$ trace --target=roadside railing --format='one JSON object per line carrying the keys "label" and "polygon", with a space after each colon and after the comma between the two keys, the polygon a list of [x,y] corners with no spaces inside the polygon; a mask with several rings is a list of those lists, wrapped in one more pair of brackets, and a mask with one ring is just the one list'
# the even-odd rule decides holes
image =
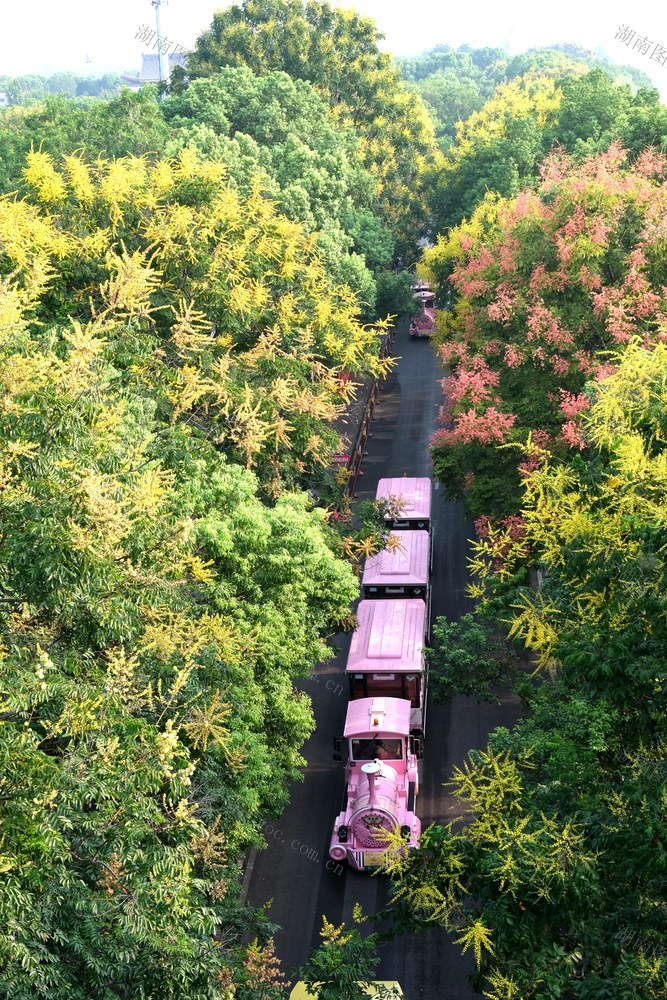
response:
{"label": "roadside railing", "polygon": [[[369,434],[374,409],[378,398],[381,380],[380,376],[373,380],[369,388],[364,409],[359,421],[355,438],[349,453],[347,464],[348,480],[343,492],[349,496],[354,492],[358,476],[361,474],[361,467],[365,451],[365,447]],[[379,358],[387,357],[390,353],[396,329],[393,328],[384,334]]]}

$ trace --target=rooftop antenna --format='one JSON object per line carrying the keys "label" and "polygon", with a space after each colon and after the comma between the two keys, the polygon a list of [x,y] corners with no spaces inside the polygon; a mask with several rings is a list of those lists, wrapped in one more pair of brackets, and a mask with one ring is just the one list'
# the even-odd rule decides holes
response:
{"label": "rooftop antenna", "polygon": [[169,81],[169,61],[163,43],[163,38],[161,28],[161,23],[160,10],[162,3],[166,3],[168,0],[150,0],[155,9],[157,37],[157,42],[160,85],[160,100],[164,99],[166,87]]}

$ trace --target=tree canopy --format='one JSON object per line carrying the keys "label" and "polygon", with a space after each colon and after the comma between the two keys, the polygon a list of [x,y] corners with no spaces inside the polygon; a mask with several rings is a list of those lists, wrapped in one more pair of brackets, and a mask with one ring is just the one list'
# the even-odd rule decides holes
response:
{"label": "tree canopy", "polygon": [[[245,66],[223,69],[220,73],[193,81],[184,92],[168,98],[161,109],[176,136],[165,146],[168,152],[194,145],[208,158],[226,163],[229,179],[247,194],[262,177],[262,189],[267,197],[274,199],[282,214],[301,223],[309,232],[317,232],[319,247],[331,278],[350,286],[366,306],[367,315],[374,315],[376,288],[366,262],[374,269],[386,265],[393,255],[394,238],[370,210],[375,200],[375,180],[361,165],[357,137],[352,129],[336,128],[327,106],[308,82],[293,80],[283,72],[257,77]],[[370,216],[371,226],[363,225]]]}
{"label": "tree canopy", "polygon": [[336,370],[377,365],[375,333],[357,325],[353,295],[329,285],[311,239],[256,192],[245,199],[225,186],[219,167],[185,153],[173,161],[67,159],[59,171],[45,153],[32,153],[26,167],[27,198],[0,201],[0,368],[2,384],[2,662],[0,752],[3,763],[2,794],[0,988],[3,996],[225,997],[230,975],[237,976],[241,931],[255,920],[237,904],[239,855],[249,843],[261,843],[260,822],[281,808],[303,761],[298,751],[314,725],[308,700],[292,684],[331,654],[327,637],[346,622],[359,584],[340,554],[341,542],[305,491],[292,492],[310,463],[327,462],[332,437],[325,424],[342,400]]}
{"label": "tree canopy", "polygon": [[[30,153],[25,174],[27,193],[25,200],[0,202],[0,227],[4,234],[0,270],[15,274],[24,289],[41,294],[34,307],[38,319],[93,318],[109,303],[123,305],[137,289],[147,296],[146,314],[137,316],[136,360],[127,341],[118,341],[119,364],[129,371],[135,360],[141,371],[132,370],[132,381],[150,378],[166,418],[183,420],[207,434],[232,457],[259,471],[264,488],[272,495],[328,463],[338,441],[329,424],[352,390],[336,376],[342,371],[361,374],[384,371],[386,363],[378,359],[379,332],[358,322],[358,302],[349,288],[331,283],[314,241],[298,224],[285,219],[257,189],[246,199],[225,183],[225,165],[201,160],[194,150],[183,150],[176,160],[152,162],[135,157],[89,164],[76,155],[66,158],[61,172],[44,153]],[[145,353],[141,326],[148,323],[164,341],[164,358]]]}
{"label": "tree canopy", "polygon": [[242,5],[215,12],[210,29],[201,36],[188,60],[189,77],[210,76],[223,67],[247,65],[256,76],[282,70],[294,79],[310,81],[329,103],[336,120],[344,126],[353,126],[360,138],[362,163],[375,179],[382,217],[398,242],[397,254],[415,256],[415,242],[426,226],[425,202],[420,180],[422,168],[437,153],[433,125],[425,104],[414,91],[404,85],[388,54],[380,52],[378,45],[381,36],[373,22],[350,11],[341,11],[320,0],[246,0]]}
{"label": "tree canopy", "polygon": [[[623,151],[616,146],[579,164],[558,151],[544,162],[540,187],[509,200],[488,196],[469,221],[439,239],[435,247],[425,253],[425,265],[432,278],[448,277],[457,295],[454,309],[445,317],[441,357],[454,368],[444,384],[443,428],[433,438],[435,465],[452,498],[465,496],[474,516],[518,513],[521,476],[539,463],[544,454],[562,455],[586,447],[577,425],[589,405],[587,385],[608,373],[610,361],[605,352],[639,334],[651,343],[663,328],[665,271],[662,229],[666,193],[664,156],[648,151],[629,164]],[[510,447],[529,438],[533,447],[528,458]]]}
{"label": "tree canopy", "polygon": [[[545,668],[540,682],[522,686],[532,712],[511,731],[495,730],[485,751],[471,752],[465,766],[455,770],[453,786],[468,819],[457,831],[432,826],[422,837],[420,851],[394,863],[400,875],[395,903],[399,916],[413,926],[442,925],[455,933],[460,944],[476,954],[478,984],[490,1000],[520,998],[659,997],[667,996],[667,954],[664,947],[664,889],[667,884],[665,682],[665,442],[667,350],[662,342],[648,348],[638,337],[619,351],[615,373],[599,384],[583,425],[590,450],[569,464],[550,459],[527,475],[523,510],[526,535],[503,553],[480,541],[476,569],[487,566],[483,604]],[[525,561],[525,539],[544,572],[542,587],[535,591],[516,571]]]}

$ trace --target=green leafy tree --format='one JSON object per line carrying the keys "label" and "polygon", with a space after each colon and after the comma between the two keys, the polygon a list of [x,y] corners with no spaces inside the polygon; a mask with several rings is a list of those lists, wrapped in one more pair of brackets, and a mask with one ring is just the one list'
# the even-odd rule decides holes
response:
{"label": "green leafy tree", "polygon": [[46,85],[49,92],[56,94],[60,93],[73,97],[76,93],[77,83],[76,76],[70,72],[61,72],[54,74],[48,78]]}
{"label": "green leafy tree", "polygon": [[27,104],[43,99],[46,92],[46,84],[43,77],[33,74],[27,74],[10,78],[5,85],[6,92],[12,105]]}
{"label": "green leafy tree", "polygon": [[[379,330],[359,322],[359,303],[349,288],[331,283],[314,240],[299,225],[284,218],[257,188],[247,200],[225,181],[225,165],[202,161],[192,149],[182,151],[176,160],[150,163],[142,159],[98,160],[90,167],[80,157],[67,157],[61,173],[44,153],[30,153],[25,174],[28,199],[7,205],[1,223],[9,234],[0,263],[4,273],[16,272],[24,288],[35,292],[39,319],[92,318],[109,305],[121,306],[139,292],[147,296],[145,313],[137,316],[161,337],[166,354],[159,364],[147,357],[137,371],[131,343],[117,343],[118,364],[132,382],[149,378],[165,419],[178,420],[207,435],[227,454],[259,472],[263,488],[272,497],[326,468],[339,440],[330,426],[354,388],[337,377],[340,372],[381,375],[388,363],[378,358]],[[19,242],[31,234],[29,248]]]}
{"label": "green leafy tree", "polygon": [[[256,164],[243,175],[231,174],[249,191],[254,173],[262,169],[273,186],[268,193],[277,197],[282,212],[313,228],[322,228],[332,220],[342,221],[344,214],[369,207],[374,197],[374,181],[359,163],[358,142],[352,130],[336,130],[327,105],[307,82],[292,79],[283,72],[258,77],[245,66],[222,70],[213,76],[194,80],[182,94],[168,98],[162,105],[167,122],[178,129],[178,143],[185,146],[193,139],[198,146],[203,136],[202,125],[219,139],[217,147],[213,142],[203,151],[233,164],[238,158],[227,152],[234,142],[238,148],[247,136],[256,144]],[[290,193],[298,188],[307,198],[307,210],[294,215],[290,211]]]}
{"label": "green leafy tree", "polygon": [[426,215],[420,179],[422,166],[436,151],[432,121],[420,97],[404,85],[389,56],[378,49],[379,34],[372,21],[336,9],[319,0],[246,0],[243,5],[216,12],[210,29],[200,37],[187,63],[190,78],[212,75],[224,66],[247,65],[257,76],[281,70],[293,78],[310,81],[327,99],[337,120],[345,127],[352,125],[361,137],[362,163],[376,179],[381,216],[398,241],[396,253],[415,255],[415,241],[425,227]]}
{"label": "green leafy tree", "polygon": [[386,271],[379,274],[377,280],[377,310],[380,315],[393,315],[401,319],[407,319],[414,311],[414,297],[412,287],[415,280],[414,273],[406,271]]}
{"label": "green leafy tree", "polygon": [[[322,945],[312,953],[308,962],[299,969],[298,974],[307,987],[309,992],[319,1000],[367,1000],[369,995],[367,987],[371,983],[374,971],[380,960],[376,952],[378,934],[371,934],[363,937],[356,925],[347,930],[343,925],[336,927],[324,917],[321,933]],[[380,987],[374,995],[380,1000],[391,1000],[395,994],[390,990]],[[354,923],[360,923],[362,919],[359,908],[355,906]]]}
{"label": "green leafy tree", "polygon": [[[351,129],[336,129],[327,105],[308,83],[275,72],[259,78],[244,66],[224,69],[213,77],[196,80],[180,94],[169,98],[162,107],[167,120],[176,131],[166,150],[171,153],[192,144],[208,157],[226,163],[230,178],[244,194],[250,194],[260,175],[266,196],[273,198],[283,214],[301,223],[308,231],[318,232],[318,243],[332,279],[349,286],[366,305],[366,315],[374,315],[375,285],[362,257],[354,252],[359,243],[356,237],[369,215],[375,192],[375,180],[361,165],[357,139]],[[367,241],[371,257],[374,248],[372,230]],[[375,269],[379,266],[376,252],[369,265]],[[376,243],[381,239],[382,229],[378,222]]]}
{"label": "green leafy tree", "polygon": [[429,205],[434,217],[435,231],[442,231],[470,217],[488,190],[504,196],[513,196],[536,172],[537,164],[544,154],[544,130],[557,117],[561,96],[553,81],[544,78],[532,79],[528,77],[500,85],[479,111],[473,112],[465,122],[456,123],[456,138],[441,160],[433,163],[428,173]]}
{"label": "green leafy tree", "polygon": [[632,94],[629,86],[618,86],[603,70],[593,70],[579,78],[569,76],[559,80],[562,97],[557,122],[550,125],[545,134],[545,150],[555,141],[573,151],[583,148],[587,152],[606,149],[613,140],[623,134],[632,103]]}
{"label": "green leafy tree", "polygon": [[431,647],[429,654],[429,695],[441,703],[458,694],[476,697],[478,701],[498,701],[492,687],[513,682],[516,670],[516,658],[491,621],[471,614],[465,614],[456,622],[443,617],[437,618],[433,624]]}
{"label": "green leafy tree", "polygon": [[21,188],[26,155],[33,149],[47,153],[57,160],[83,150],[91,159],[100,154],[115,158],[127,155],[159,154],[171,134],[162,114],[155,90],[147,87],[134,94],[125,89],[120,96],[108,101],[96,100],[90,97],[67,98],[61,94],[48,95],[42,102],[25,107],[9,108],[0,118],[0,192],[4,193]]}
{"label": "green leafy tree", "polygon": [[431,74],[418,84],[418,91],[428,106],[433,109],[437,124],[436,135],[445,149],[454,141],[457,123],[466,120],[475,112],[480,111],[484,103],[484,98],[480,90],[477,80],[473,77],[460,76],[455,69],[445,69]]}
{"label": "green leafy tree", "polygon": [[[358,585],[321,510],[314,510],[305,495],[284,492],[270,507],[261,502],[254,473],[228,462],[208,433],[182,417],[178,391],[169,405],[163,376],[179,369],[178,351],[192,346],[188,306],[172,314],[173,353],[151,317],[154,284],[145,268],[126,266],[88,295],[97,303],[93,318],[60,322],[44,308],[50,282],[56,285],[56,268],[45,261],[64,230],[23,201],[9,201],[3,219],[3,236],[21,246],[26,223],[41,229],[31,262],[0,281],[0,367],[4,404],[0,419],[3,545],[0,559],[2,652],[0,676],[0,864],[4,880],[0,898],[0,995],[7,997],[188,997],[227,998],[241,933],[257,922],[238,905],[238,856],[249,843],[261,843],[260,822],[286,803],[287,786],[304,762],[298,751],[314,726],[308,701],[292,683],[329,655],[327,636],[345,621]],[[45,158],[36,160],[30,175],[45,199],[63,190]],[[104,241],[86,245],[89,254],[106,252]],[[80,171],[76,191],[91,194]]]}
{"label": "green leafy tree", "polygon": [[598,386],[583,425],[590,451],[567,464],[550,459],[526,477],[523,519],[533,559],[543,567],[542,584],[537,590],[507,580],[512,563],[527,559],[523,538],[499,567],[488,544],[478,543],[475,569],[479,575],[487,565],[482,611],[492,611],[543,667],[540,683],[523,688],[532,712],[510,732],[502,728],[491,735],[488,750],[472,752],[467,763],[454,771],[453,789],[468,817],[463,829],[430,828],[413,857],[393,861],[400,874],[396,899],[398,914],[411,925],[441,924],[456,933],[462,946],[475,950],[479,986],[491,1000],[516,998],[663,997],[667,995],[667,953],[664,947],[664,888],[667,883],[665,806],[667,741],[665,718],[665,444],[667,349],[662,341],[650,347],[638,337],[617,352],[617,370]]}

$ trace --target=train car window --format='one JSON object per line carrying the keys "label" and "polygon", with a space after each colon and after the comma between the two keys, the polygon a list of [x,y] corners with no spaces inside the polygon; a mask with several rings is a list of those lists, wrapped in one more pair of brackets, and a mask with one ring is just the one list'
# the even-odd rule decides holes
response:
{"label": "train car window", "polygon": [[368,684],[367,689],[369,697],[392,697],[401,698],[405,697],[403,691],[402,674],[392,674],[378,673],[367,675],[368,679]]}
{"label": "train car window", "polygon": [[403,741],[399,738],[379,738],[375,739],[351,739],[352,758],[356,761],[370,761],[376,759],[383,760],[402,760],[402,749]]}
{"label": "train car window", "polygon": [[415,674],[404,675],[404,689],[402,697],[410,700],[411,706],[415,708],[420,706],[420,680],[419,675]]}
{"label": "train car window", "polygon": [[367,697],[367,675],[363,674],[355,674],[350,676],[350,696],[351,700],[355,700],[359,698]]}

